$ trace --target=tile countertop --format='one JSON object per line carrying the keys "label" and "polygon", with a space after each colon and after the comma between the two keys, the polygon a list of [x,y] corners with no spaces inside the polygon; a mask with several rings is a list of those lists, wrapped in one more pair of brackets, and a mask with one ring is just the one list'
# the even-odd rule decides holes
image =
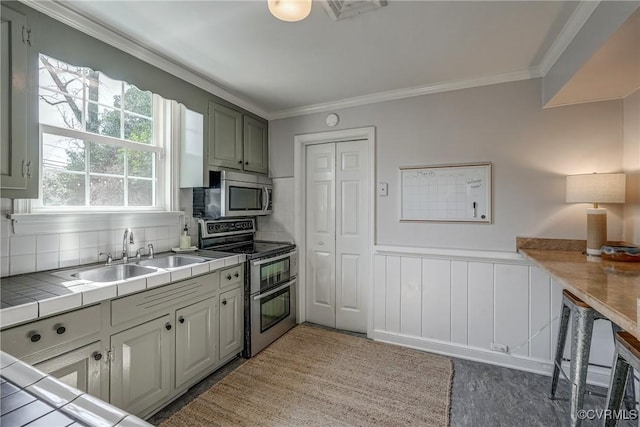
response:
{"label": "tile countertop", "polygon": [[548,250],[532,249],[519,249],[520,254],[545,271],[565,288],[590,305],[603,315],[640,340],[640,331],[638,327],[638,304],[637,300],[640,296],[640,263],[628,262],[619,262],[602,260],[598,257],[588,257],[577,251]]}
{"label": "tile countertop", "polygon": [[54,377],[49,376],[6,353],[0,351],[0,422],[3,427],[17,427],[21,426],[40,427],[62,426],[69,427],[89,426],[120,427],[152,427],[150,424],[111,405],[99,399],[82,392],[63,383]]}
{"label": "tile countertop", "polygon": [[[154,273],[129,279],[111,282],[97,282],[71,278],[67,272],[98,267],[105,264],[86,265],[67,269],[13,276],[2,278],[0,289],[0,329],[84,306],[89,305],[146,289],[186,279],[245,261],[245,255],[234,255],[219,253],[209,253],[217,257],[209,261],[182,267],[159,269]],[[194,255],[205,257],[209,254],[196,252]]]}

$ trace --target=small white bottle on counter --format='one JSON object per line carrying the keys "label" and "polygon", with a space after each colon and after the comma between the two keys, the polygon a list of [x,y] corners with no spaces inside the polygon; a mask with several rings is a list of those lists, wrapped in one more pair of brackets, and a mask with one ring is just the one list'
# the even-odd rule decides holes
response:
{"label": "small white bottle on counter", "polygon": [[188,228],[186,224],[185,224],[183,232],[181,236],[180,237],[180,249],[188,249],[192,247],[191,238],[191,237],[188,232]]}

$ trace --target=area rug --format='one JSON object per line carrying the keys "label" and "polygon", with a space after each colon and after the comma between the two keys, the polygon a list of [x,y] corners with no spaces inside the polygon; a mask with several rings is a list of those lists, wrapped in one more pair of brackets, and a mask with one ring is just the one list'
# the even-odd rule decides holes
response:
{"label": "area rug", "polygon": [[162,427],[213,426],[448,426],[451,384],[453,373],[452,361],[448,358],[311,326],[300,325],[290,331],[269,347],[242,365],[162,423]]}

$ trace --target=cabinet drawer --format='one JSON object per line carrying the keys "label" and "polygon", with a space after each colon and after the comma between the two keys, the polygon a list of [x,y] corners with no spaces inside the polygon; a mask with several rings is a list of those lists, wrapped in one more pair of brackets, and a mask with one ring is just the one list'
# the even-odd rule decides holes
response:
{"label": "cabinet drawer", "polygon": [[115,326],[131,320],[144,318],[155,313],[160,310],[173,308],[176,304],[211,293],[218,289],[219,281],[219,272],[209,274],[185,280],[111,301],[111,325]]}
{"label": "cabinet drawer", "polygon": [[227,269],[220,270],[220,289],[224,289],[238,286],[243,283],[244,279],[243,268],[243,263],[238,265]]}
{"label": "cabinet drawer", "polygon": [[61,345],[82,337],[98,334],[101,328],[101,306],[97,305],[41,320],[2,331],[0,335],[3,350],[16,357],[21,358],[56,346]]}

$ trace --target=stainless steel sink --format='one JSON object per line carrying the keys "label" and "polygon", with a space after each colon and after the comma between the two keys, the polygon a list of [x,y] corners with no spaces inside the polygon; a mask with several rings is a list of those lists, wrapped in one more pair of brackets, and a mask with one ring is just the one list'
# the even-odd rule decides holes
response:
{"label": "stainless steel sink", "polygon": [[156,269],[130,264],[118,264],[99,267],[74,273],[72,276],[80,279],[89,280],[95,282],[108,282],[117,281],[152,273],[156,272]]}
{"label": "stainless steel sink", "polygon": [[139,262],[139,265],[151,266],[159,268],[173,268],[185,266],[204,262],[209,260],[207,258],[197,257],[198,256],[175,255],[171,255],[152,259],[146,259]]}

